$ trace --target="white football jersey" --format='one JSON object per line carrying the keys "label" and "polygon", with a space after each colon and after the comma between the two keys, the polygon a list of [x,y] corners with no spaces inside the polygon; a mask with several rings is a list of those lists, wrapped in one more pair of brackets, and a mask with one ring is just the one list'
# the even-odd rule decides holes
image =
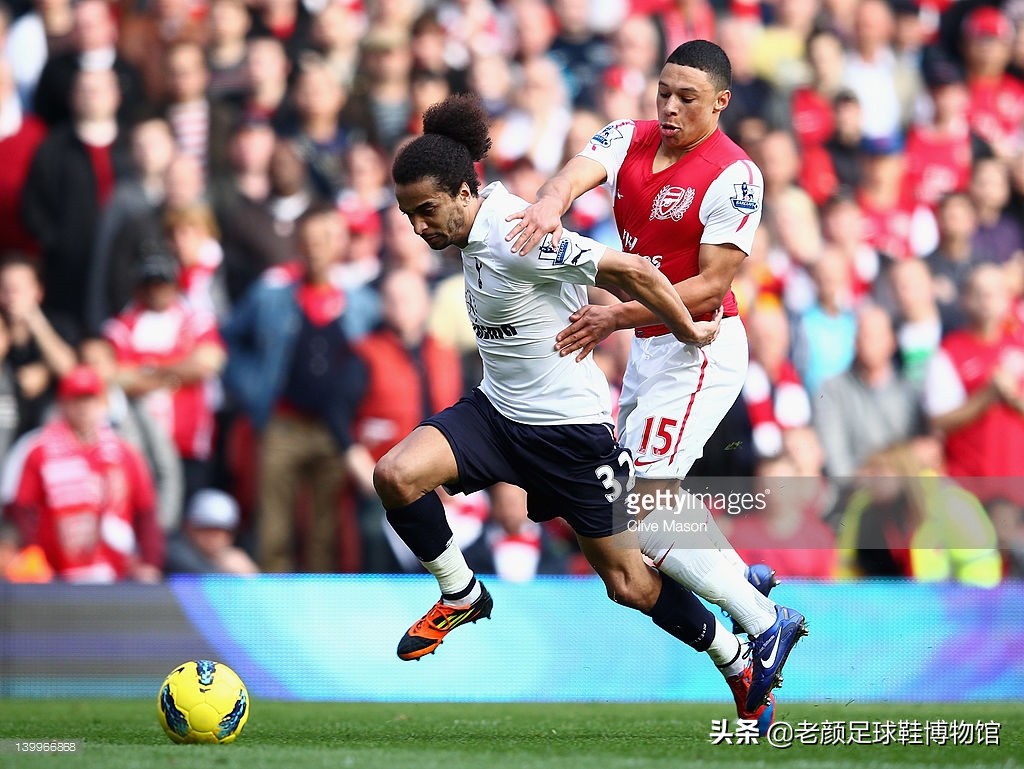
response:
{"label": "white football jersey", "polygon": [[506,217],[529,206],[527,202],[511,193],[498,181],[481,190],[483,200],[463,252],[466,304],[485,370],[480,388],[499,413],[513,421],[534,425],[611,423],[608,381],[591,356],[577,364],[574,355],[562,357],[554,348],[556,334],[569,324],[569,316],[588,302],[585,286],[594,284],[606,246],[565,229],[557,249],[551,247],[549,237],[527,254],[513,254],[505,237],[517,222],[505,222]]}

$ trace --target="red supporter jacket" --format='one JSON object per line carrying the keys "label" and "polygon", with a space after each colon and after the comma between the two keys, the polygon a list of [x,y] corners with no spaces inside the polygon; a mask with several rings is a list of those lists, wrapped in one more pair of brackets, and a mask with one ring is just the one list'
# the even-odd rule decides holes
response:
{"label": "red supporter jacket", "polygon": [[[947,474],[954,478],[1003,477],[1018,477],[1024,475],[1024,418],[1004,403],[1000,402],[988,408],[979,419],[949,433],[946,437],[946,454]],[[1024,380],[1024,342],[1018,336],[1008,333],[993,344],[986,344],[967,331],[956,331],[946,336],[942,346],[959,375],[968,397],[988,384],[996,367],[1002,365]],[[991,495],[982,493],[983,498]]]}
{"label": "red supporter jacket", "polygon": [[0,242],[3,248],[23,251],[33,254],[39,253],[39,246],[35,238],[29,233],[22,220],[21,207],[22,193],[34,155],[46,134],[45,123],[28,114],[18,132],[0,140],[0,236]]}
{"label": "red supporter jacket", "polygon": [[102,428],[96,442],[87,445],[80,442],[64,420],[57,420],[44,427],[28,452],[12,506],[13,517],[18,520],[27,544],[39,544],[58,577],[71,582],[109,582],[127,577],[132,563],[137,560],[162,568],[164,540],[155,513],[155,493],[148,469],[137,451],[106,427]]}
{"label": "red supporter jacket", "polygon": [[[422,421],[426,410],[423,403],[420,378],[415,365],[395,332],[384,328],[367,336],[354,347],[366,363],[369,371],[369,381],[366,394],[357,412],[355,430],[356,439],[368,450],[376,461],[414,429]],[[430,385],[431,401],[429,411],[432,415],[455,403],[462,393],[461,367],[457,352],[428,336],[422,344],[422,354]]]}

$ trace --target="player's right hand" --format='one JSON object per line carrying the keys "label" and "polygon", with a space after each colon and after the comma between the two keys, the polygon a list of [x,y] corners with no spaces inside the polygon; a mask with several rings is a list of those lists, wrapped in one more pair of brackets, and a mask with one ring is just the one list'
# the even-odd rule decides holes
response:
{"label": "player's right hand", "polygon": [[549,198],[541,198],[539,201],[518,212],[509,215],[505,221],[520,220],[505,237],[506,241],[515,241],[511,248],[512,253],[526,254],[539,244],[545,235],[552,234],[552,247],[557,247],[562,235],[561,213],[558,203]]}
{"label": "player's right hand", "polygon": [[597,345],[617,329],[614,307],[587,304],[573,313],[569,319],[571,324],[557,334],[555,348],[562,358],[576,352],[575,362],[581,362],[595,349]]}

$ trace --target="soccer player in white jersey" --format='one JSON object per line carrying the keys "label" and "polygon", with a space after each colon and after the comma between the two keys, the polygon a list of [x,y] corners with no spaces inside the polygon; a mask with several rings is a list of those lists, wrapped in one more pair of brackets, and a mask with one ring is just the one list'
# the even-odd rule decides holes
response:
{"label": "soccer player in white jersey", "polygon": [[[527,255],[543,238],[561,238],[561,217],[579,195],[605,182],[613,189],[616,226],[626,252],[659,255],[656,265],[670,280],[696,320],[721,308],[723,318],[717,339],[703,349],[676,341],[654,315],[633,300],[605,307],[586,306],[572,316],[572,324],[558,335],[560,353],[582,360],[614,329],[636,329],[620,398],[619,439],[632,451],[638,479],[637,492],[651,497],[666,489],[674,498],[692,464],[741,391],[748,366],[747,340],[730,285],[738,268],[749,253],[761,214],[762,176],[750,158],[718,128],[719,116],[730,102],[731,66],[722,48],[704,39],[681,44],[668,58],[660,74],[657,99],[658,120],[618,120],[608,125],[539,190],[537,202],[509,217],[517,223],[507,236],[515,251]],[[708,528],[682,537],[666,535],[665,527],[647,526],[639,532],[643,551],[664,573],[729,612],[750,637],[754,668],[745,707],[749,710],[764,701],[781,681],[782,669],[795,642],[807,632],[802,614],[775,604],[766,596],[775,579],[763,564],[749,570],[722,535],[709,511],[692,497]],[[726,676],[735,696],[737,682]]]}
{"label": "soccer player in white jersey", "polygon": [[[604,582],[611,599],[645,613],[674,637],[740,671],[749,666],[739,653],[740,645],[690,591],[645,565],[627,516],[615,516],[614,504],[632,482],[631,456],[613,439],[608,383],[592,358],[579,363],[556,352],[553,339],[568,317],[586,304],[585,285],[603,284],[622,289],[651,309],[678,339],[692,345],[707,344],[717,330],[717,319],[694,323],[668,280],[647,259],[619,252],[571,232],[564,232],[557,248],[546,241],[522,256],[513,253],[506,239],[508,215],[526,205],[497,182],[479,191],[473,162],[484,158],[490,145],[486,117],[478,101],[468,96],[452,96],[426,112],[423,135],[410,143],[398,154],[392,169],[398,202],[417,234],[436,250],[455,244],[462,250],[467,304],[484,365],[484,379],[472,394],[422,424],[377,463],[373,479],[392,527],[438,581],[442,599],[400,639],[397,656],[409,661],[433,652],[452,629],[490,615],[492,598],[470,569],[454,541],[435,488],[470,492],[504,480],[528,490],[528,514],[535,520],[564,517],[576,532],[582,550]],[[760,705],[749,716],[770,723],[771,707]]]}

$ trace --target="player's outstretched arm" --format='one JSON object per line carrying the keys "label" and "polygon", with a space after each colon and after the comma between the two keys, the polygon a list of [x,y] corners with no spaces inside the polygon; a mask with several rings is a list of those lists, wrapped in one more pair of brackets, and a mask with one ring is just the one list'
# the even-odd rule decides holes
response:
{"label": "player's outstretched arm", "polygon": [[560,171],[543,185],[538,192],[537,201],[523,210],[509,215],[505,221],[519,220],[506,237],[506,241],[514,241],[511,249],[512,253],[526,254],[538,244],[545,235],[552,234],[552,244],[557,245],[562,233],[561,217],[579,196],[604,182],[607,177],[604,167],[596,161],[584,157],[576,156],[569,160]]}
{"label": "player's outstretched arm", "polygon": [[[636,328],[661,322],[656,313],[639,301],[626,301],[604,307],[585,306],[570,316],[570,324],[556,337],[556,348],[563,356],[578,351],[582,353],[577,359],[582,359],[600,341],[614,330]],[[730,244],[717,245],[703,244],[700,251],[698,275],[675,284],[673,288],[693,316],[718,311],[739,267],[746,255],[742,250]]]}
{"label": "player's outstretched arm", "polygon": [[665,323],[676,338],[685,343],[703,345],[712,341],[717,333],[720,320],[717,316],[713,321],[695,322],[672,283],[648,260],[639,256],[608,249],[600,260],[596,281],[597,285],[610,285],[622,289],[651,311],[660,321]]}

